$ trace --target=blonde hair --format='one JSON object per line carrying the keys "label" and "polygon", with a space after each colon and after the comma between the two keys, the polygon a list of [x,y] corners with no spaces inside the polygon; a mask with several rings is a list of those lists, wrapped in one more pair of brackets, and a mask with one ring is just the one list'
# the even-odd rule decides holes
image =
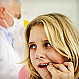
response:
{"label": "blonde hair", "polygon": [[55,49],[63,56],[68,59],[66,60],[68,61],[69,59],[69,62],[73,62],[74,70],[75,79],[78,78],[79,78],[79,34],[78,32],[71,21],[68,19],[69,18],[61,14],[55,13],[50,13],[52,14],[41,15],[36,18],[27,25],[25,29],[25,61],[23,62],[27,63],[26,62],[28,63],[28,67],[30,71],[30,79],[42,79],[39,74],[35,69],[32,64],[30,60],[30,54],[28,45],[30,33],[30,31],[32,28],[33,27],[36,25],[42,24],[43,25],[48,39],[50,43],[53,47]]}

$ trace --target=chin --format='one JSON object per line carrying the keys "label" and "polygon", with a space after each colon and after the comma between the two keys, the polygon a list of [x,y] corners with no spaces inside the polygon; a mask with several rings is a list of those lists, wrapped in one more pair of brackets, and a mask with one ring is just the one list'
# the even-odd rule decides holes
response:
{"label": "chin", "polygon": [[48,71],[43,72],[39,73],[42,78],[45,79],[52,79],[52,76],[50,72]]}

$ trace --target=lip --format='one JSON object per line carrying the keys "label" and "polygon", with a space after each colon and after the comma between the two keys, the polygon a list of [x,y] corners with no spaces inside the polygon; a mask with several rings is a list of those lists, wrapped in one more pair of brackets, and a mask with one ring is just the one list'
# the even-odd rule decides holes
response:
{"label": "lip", "polygon": [[47,62],[45,63],[39,63],[37,66],[46,64],[51,63],[59,64],[55,62]]}
{"label": "lip", "polygon": [[47,68],[47,66],[41,67],[39,66],[41,65],[45,65],[45,64],[49,65],[49,61],[48,63],[42,63],[38,64],[38,67],[41,68]]}
{"label": "lip", "polygon": [[53,62],[45,62],[47,63],[42,63],[38,64],[38,68],[40,64],[41,65],[52,63],[57,64],[59,63]]}
{"label": "lip", "polygon": [[42,63],[38,64],[38,66],[41,65],[48,64],[50,62],[46,63]]}

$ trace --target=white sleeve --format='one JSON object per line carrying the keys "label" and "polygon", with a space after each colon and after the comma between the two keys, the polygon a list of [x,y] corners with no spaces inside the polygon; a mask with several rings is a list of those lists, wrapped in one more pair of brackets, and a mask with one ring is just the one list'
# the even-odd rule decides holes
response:
{"label": "white sleeve", "polygon": [[[19,71],[22,66],[23,65],[18,65],[11,62],[11,60],[9,62],[9,58],[11,59],[11,57],[9,57],[9,55],[7,50],[8,50],[6,46],[5,45],[5,40],[2,39],[0,35],[0,79],[18,79],[18,75]],[[17,57],[13,57],[15,61],[16,58]],[[11,51],[11,53],[12,53],[12,52]]]}

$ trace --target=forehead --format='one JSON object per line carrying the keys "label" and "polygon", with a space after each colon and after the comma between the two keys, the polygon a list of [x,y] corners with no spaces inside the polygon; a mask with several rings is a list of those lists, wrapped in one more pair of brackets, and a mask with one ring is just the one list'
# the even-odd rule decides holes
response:
{"label": "forehead", "polygon": [[15,18],[15,15],[20,14],[21,14],[20,7],[18,3],[19,2],[14,1],[9,3],[5,3],[2,5],[6,7],[4,8],[7,9]]}
{"label": "forehead", "polygon": [[38,41],[43,40],[47,40],[47,37],[43,26],[34,26],[31,30],[30,32],[29,41]]}

